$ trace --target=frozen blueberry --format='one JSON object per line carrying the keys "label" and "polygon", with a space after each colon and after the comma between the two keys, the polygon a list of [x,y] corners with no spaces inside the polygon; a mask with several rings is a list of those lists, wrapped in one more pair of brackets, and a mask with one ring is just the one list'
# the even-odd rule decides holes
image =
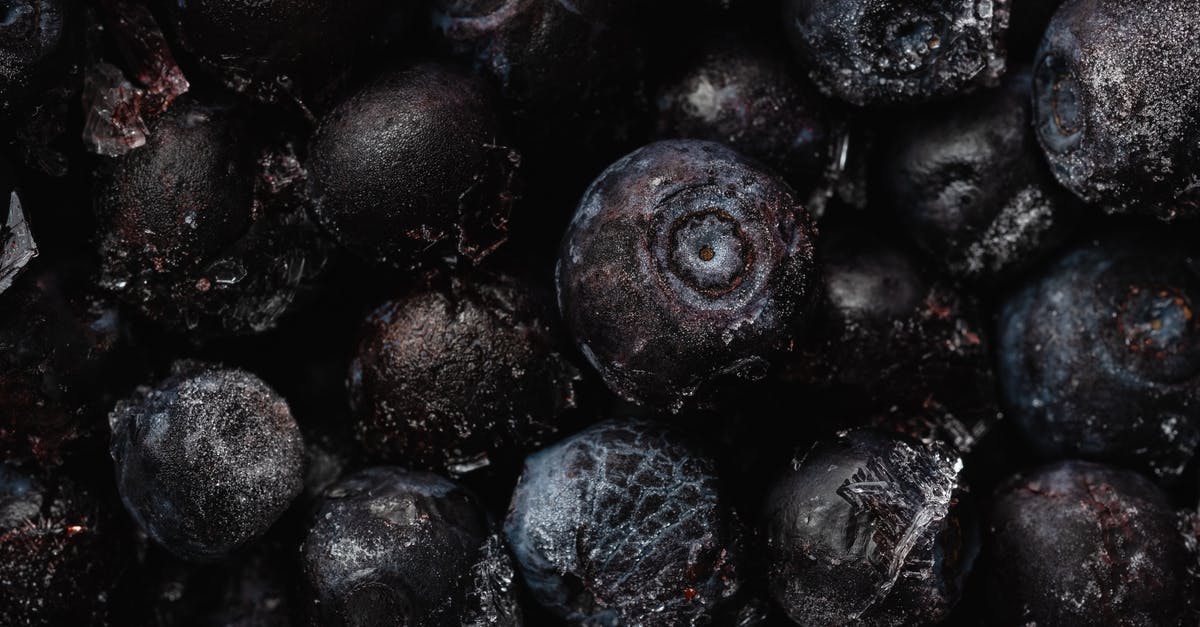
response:
{"label": "frozen blueberry", "polygon": [[1086,202],[1102,206],[1110,212],[1153,215],[1163,219],[1194,216],[1200,213],[1200,195],[1193,181],[1193,165],[1200,157],[1200,145],[1194,139],[1200,132],[1200,15],[1193,4],[1179,0],[1068,0],[1059,8],[1047,30],[1034,65],[1035,123],[1040,141],[1057,179]]}
{"label": "frozen blueberry", "polygon": [[368,318],[349,377],[350,395],[357,414],[358,438],[374,455],[393,462],[463,473],[488,464],[490,455],[533,446],[557,429],[566,411],[573,409],[579,373],[564,356],[551,296],[508,277],[454,277],[383,305]]}
{"label": "frozen blueberry", "polygon": [[918,245],[953,276],[974,281],[996,282],[1006,280],[1031,267],[1062,241],[1077,214],[1073,199],[1055,183],[1044,161],[1031,125],[1032,78],[1029,72],[1018,72],[1006,78],[1001,88],[980,93],[944,108],[921,112],[894,131],[881,162],[884,191],[894,211]]}
{"label": "frozen blueberry", "polygon": [[301,550],[303,574],[312,623],[331,626],[352,625],[417,625],[438,626],[485,625],[503,627],[521,625],[521,613],[515,599],[511,561],[497,536],[489,536],[488,519],[472,495],[451,481],[434,475],[391,467],[371,467],[331,486],[316,513]]}
{"label": "frozen blueberry", "polygon": [[766,51],[740,39],[724,38],[710,44],[686,70],[663,86],[658,93],[658,131],[663,136],[693,138],[721,142],[772,167],[803,195],[809,195],[833,173],[844,138],[841,119],[834,105],[820,96],[811,85],[793,76],[792,69]]}
{"label": "frozen blueberry", "polygon": [[629,401],[676,409],[699,392],[701,401],[715,392],[716,382],[761,377],[780,351],[789,347],[795,326],[802,324],[815,288],[814,227],[786,184],[724,145],[696,140],[673,140],[650,144],[616,161],[592,183],[580,203],[562,245],[557,268],[559,303],[564,317],[582,352],[613,391]]}
{"label": "frozen blueberry", "polygon": [[914,2],[894,2],[890,0],[784,0],[783,5],[784,26],[802,63],[808,68],[810,77],[825,93],[856,105],[886,104],[923,101],[955,94],[975,86],[996,84],[1005,69],[1004,38],[1007,29],[1009,6],[1007,0],[922,0]]}
{"label": "frozen blueberry", "polygon": [[347,99],[322,121],[310,143],[310,168],[316,219],[343,245],[366,259],[405,267],[438,254],[457,253],[477,262],[505,241],[507,220],[514,197],[514,178],[518,160],[516,153],[501,144],[500,129],[485,84],[446,66],[422,64],[386,73]]}
{"label": "frozen blueberry", "polygon": [[39,87],[45,87],[43,79],[55,71],[66,73],[64,54],[78,35],[80,15],[79,5],[73,0],[13,0],[4,4],[0,20],[0,110],[7,111],[25,96],[33,93]]}
{"label": "frozen blueberry", "polygon": [[34,475],[9,464],[0,464],[0,583],[0,625],[79,625],[106,624],[108,597],[123,567],[121,555],[127,544],[125,532],[97,498],[78,484],[62,477]]}
{"label": "frozen blueberry", "polygon": [[799,625],[886,625],[931,624],[943,621],[957,602],[978,550],[977,531],[963,498],[962,461],[938,447],[927,447],[897,436],[869,431],[854,431],[835,440],[819,442],[797,458],[770,490],[765,506],[764,529],[770,586],[775,601]]}
{"label": "frozen blueberry", "polygon": [[992,564],[989,574],[992,624],[1096,625],[1193,625],[1200,619],[1197,604],[1200,595],[1194,575],[1188,571],[1191,558],[1166,494],[1140,474],[1091,463],[1068,460],[1013,477],[996,492],[989,515],[987,547]]}
{"label": "frozen blueberry", "polygon": [[663,426],[649,422],[603,422],[529,457],[513,495],[504,529],[528,588],[539,604],[575,625],[706,625],[716,611],[742,587],[740,531],[720,493],[713,461],[693,450],[681,437]]}
{"label": "frozen blueberry", "polygon": [[997,418],[991,362],[981,317],[973,301],[927,271],[907,252],[871,234],[842,227],[824,232],[821,246],[823,303],[809,328],[810,333],[787,360],[780,376],[785,383],[798,389],[807,402],[818,402],[836,425],[861,423],[874,418],[922,438],[937,437],[955,445],[961,453],[969,449]]}
{"label": "frozen blueberry", "polygon": [[223,105],[205,105],[191,98],[181,98],[151,127],[150,143],[101,167],[94,204],[99,222],[103,285],[148,317],[168,327],[197,337],[260,332],[273,327],[291,307],[299,289],[324,260],[315,229],[307,220],[301,202],[281,206],[263,201],[255,190],[270,187],[265,180],[259,185],[259,176],[269,177],[270,153],[248,128],[246,112]]}
{"label": "frozen blueberry", "polygon": [[1192,247],[1161,233],[1144,233],[1110,237],[1073,249],[1007,299],[1000,314],[999,377],[1008,412],[1029,446],[1045,457],[1077,457],[1147,467],[1164,478],[1179,475],[1200,444],[1200,424],[1195,409],[1200,400],[1200,323],[1195,314],[1200,298],[1200,277]]}
{"label": "frozen blueberry", "polygon": [[285,400],[254,375],[241,370],[226,369],[194,362],[179,362],[171,375],[153,388],[141,387],[132,398],[118,403],[108,418],[112,432],[111,454],[115,463],[118,488],[128,511],[150,537],[180,558],[204,562],[221,558],[265,533],[301,490],[304,476],[304,444]]}

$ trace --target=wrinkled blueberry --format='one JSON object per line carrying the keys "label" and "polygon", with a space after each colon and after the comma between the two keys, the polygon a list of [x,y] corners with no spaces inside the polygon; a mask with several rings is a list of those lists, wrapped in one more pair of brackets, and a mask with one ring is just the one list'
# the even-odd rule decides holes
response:
{"label": "wrinkled blueberry", "polygon": [[856,105],[885,104],[922,101],[952,95],[978,85],[994,85],[1005,70],[1004,38],[1008,22],[1008,2],[987,0],[922,0],[902,3],[889,0],[785,0],[783,7],[784,26],[795,50],[814,81],[823,92]]}
{"label": "wrinkled blueberry", "polygon": [[988,516],[987,549],[992,562],[990,572],[991,619],[994,624],[1101,625],[1191,625],[1200,619],[1196,602],[1200,597],[1193,574],[1188,573],[1189,553],[1166,495],[1146,478],[1133,472],[1085,462],[1069,461],[1043,467],[1012,478],[998,489]]}
{"label": "wrinkled blueberry", "polygon": [[781,350],[789,347],[795,325],[802,323],[815,290],[814,227],[786,184],[723,145],[695,140],[671,140],[648,145],[615,162],[593,182],[580,203],[562,245],[557,268],[559,301],[563,316],[582,352],[613,391],[629,401],[676,409],[690,397],[712,395],[717,381],[760,377]]}
{"label": "wrinkled blueberry", "polygon": [[417,625],[440,626],[483,625],[501,627],[521,625],[521,613],[515,599],[514,578],[510,559],[497,536],[490,536],[487,518],[473,496],[451,481],[435,475],[389,467],[372,467],[329,487],[323,503],[317,510],[301,550],[304,579],[313,625]]}
{"label": "wrinkled blueberry", "polygon": [[1109,238],[1073,249],[1007,299],[1000,314],[999,373],[1003,396],[1012,419],[1029,446],[1045,457],[1076,457],[1148,467],[1161,476],[1177,476],[1200,445],[1200,422],[1193,408],[1200,400],[1200,321],[1194,316],[1200,299],[1200,278],[1191,247],[1174,241],[1166,234],[1143,233]]}
{"label": "wrinkled blueberry", "polygon": [[1139,213],[1166,219],[1200,214],[1200,197],[1193,179],[1193,165],[1200,157],[1200,145],[1193,139],[1200,131],[1200,63],[1196,62],[1200,43],[1200,15],[1193,4],[1176,0],[1071,0],[1062,4],[1046,31],[1034,66],[1035,124],[1045,154],[1057,179],[1083,200],[1115,213]]}
{"label": "wrinkled blueberry", "polygon": [[565,412],[575,407],[575,388],[580,374],[563,355],[551,297],[508,277],[454,277],[447,280],[448,285],[430,286],[381,306],[367,319],[349,378],[351,401],[356,411],[358,440],[371,452],[387,461],[462,473],[489,464],[489,456],[535,445],[554,432]]}
{"label": "wrinkled blueberry", "polygon": [[897,436],[869,431],[854,431],[835,440],[820,442],[794,459],[790,467],[774,485],[767,498],[763,522],[771,592],[778,605],[799,625],[869,624],[874,625],[934,624],[944,619],[957,602],[978,550],[977,530],[963,500],[962,461],[938,447],[927,447]]}
{"label": "wrinkled blueberry", "polygon": [[882,157],[883,189],[894,211],[918,245],[951,274],[964,279],[994,282],[1008,279],[1029,268],[1061,243],[1077,212],[1072,198],[1057,185],[1045,164],[1031,126],[1031,75],[1025,71],[1008,76],[1000,89],[985,91],[940,110],[922,112],[895,131]]}
{"label": "wrinkled blueberry", "polygon": [[499,126],[486,87],[480,81],[443,65],[424,64],[386,73],[344,101],[322,121],[310,143],[310,168],[316,218],[340,243],[366,259],[405,267],[435,254],[456,252],[477,262],[506,240],[506,224],[514,197],[514,174],[519,161],[516,153],[501,144]]}
{"label": "wrinkled blueberry", "polygon": [[574,625],[706,625],[715,611],[741,588],[740,530],[720,494],[713,461],[693,450],[680,436],[661,425],[645,422],[607,421],[530,456],[514,492],[504,529],[528,588],[537,602]]}
{"label": "wrinkled blueberry", "polygon": [[152,539],[182,559],[201,561],[220,559],[267,531],[301,490],[304,476],[304,444],[285,401],[259,378],[242,370],[226,369],[194,362],[177,362],[173,374],[152,388],[141,387],[132,398],[118,403],[109,416],[112,438],[110,451],[115,464],[118,489],[129,513]]}
{"label": "wrinkled blueberry", "polygon": [[301,202],[278,205],[259,199],[255,189],[271,185],[257,178],[272,176],[270,155],[248,130],[244,112],[222,105],[206,105],[190,98],[181,98],[152,126],[149,144],[108,163],[99,171],[95,207],[100,225],[101,283],[144,315],[172,329],[191,333],[193,337],[255,333],[274,327],[290,309],[303,283],[324,261],[314,228],[307,220]]}
{"label": "wrinkled blueberry", "polygon": [[97,498],[84,488],[65,478],[32,474],[7,464],[0,465],[0,625],[78,625],[105,624],[109,594],[122,570],[121,550],[126,543],[125,532]]}

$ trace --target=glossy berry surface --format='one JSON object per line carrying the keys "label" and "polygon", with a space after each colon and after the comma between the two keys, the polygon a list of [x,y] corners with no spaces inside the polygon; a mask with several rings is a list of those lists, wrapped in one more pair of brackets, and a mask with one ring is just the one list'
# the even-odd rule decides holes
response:
{"label": "glossy berry surface", "polygon": [[1190,3],[1176,0],[1106,0],[1099,2],[1073,0],[1063,3],[1049,25],[1035,61],[1035,124],[1041,144],[1058,180],[1082,199],[1112,212],[1147,214],[1165,219],[1196,216],[1200,203],[1188,166],[1200,153],[1194,138],[1200,123],[1200,65],[1195,61],[1200,37],[1200,17]]}
{"label": "glossy berry surface", "polygon": [[367,319],[349,377],[350,397],[357,413],[358,440],[378,457],[407,465],[417,465],[459,473],[490,464],[489,458],[509,447],[518,448],[536,444],[555,432],[565,412],[574,408],[579,373],[565,356],[551,297],[507,276],[488,277],[452,277],[442,286],[430,286],[381,306]]}
{"label": "glossy berry surface", "polygon": [[944,620],[958,600],[979,548],[972,517],[963,499],[962,460],[940,448],[873,431],[853,431],[834,440],[820,442],[795,457],[789,470],[775,482],[766,499],[763,521],[770,589],[774,599],[794,623],[802,625],[866,624],[881,625],[930,624]]}
{"label": "glossy berry surface", "polygon": [[1147,233],[1108,238],[1070,251],[1010,297],[1001,310],[998,352],[1000,383],[1009,414],[1030,448],[1047,457],[1081,457],[1148,468],[1163,476],[1179,475],[1200,444],[1200,426],[1192,409],[1197,401],[1200,335],[1194,313],[1200,290],[1195,261],[1188,245]]}
{"label": "glossy berry surface", "polygon": [[344,101],[323,120],[311,140],[309,162],[316,220],[340,243],[365,259],[405,267],[440,254],[459,254],[471,260],[480,260],[506,239],[506,224],[515,193],[513,185],[519,157],[501,142],[499,124],[484,82],[443,65],[422,64],[387,72]]}
{"label": "glossy berry surface", "polygon": [[933,110],[916,117],[893,133],[883,157],[883,185],[895,213],[919,246],[952,275],[973,281],[998,282],[1009,279],[1034,265],[1063,241],[1078,212],[1069,195],[1058,187],[1044,161],[1032,127],[1032,78],[1029,72],[1012,73],[998,89],[981,92],[946,109]]}
{"label": "glossy berry surface", "polygon": [[118,489],[129,513],[152,539],[182,559],[202,561],[219,559],[266,532],[301,490],[305,464],[302,438],[285,400],[252,373],[193,362],[176,363],[173,374],[153,387],[140,388],[133,397],[117,404],[109,418],[112,433],[111,454],[116,468]]}
{"label": "glossy berry surface", "polygon": [[316,513],[301,550],[304,584],[313,625],[375,625],[390,624],[444,626],[473,624],[501,626],[520,624],[520,609],[512,595],[513,574],[510,560],[495,536],[490,536],[488,519],[471,494],[454,483],[440,476],[392,467],[373,467],[355,474],[330,487]]}
{"label": "glossy berry surface", "polygon": [[737,592],[742,584],[739,529],[719,491],[714,463],[665,426],[636,421],[606,421],[528,457],[516,488],[504,529],[527,587],[539,604],[573,624],[701,625],[709,622],[714,612]]}
{"label": "glossy berry surface", "polygon": [[1195,556],[1187,547],[1184,534],[1165,494],[1145,477],[1136,473],[1087,462],[1069,461],[1046,466],[1014,477],[998,489],[988,516],[988,550],[995,563],[989,578],[993,624],[1031,623],[1065,625],[1102,624],[1139,625],[1181,625],[1194,623],[1198,617],[1196,581],[1188,569]]}
{"label": "glossy berry surface", "polygon": [[784,27],[802,63],[809,68],[809,76],[826,93],[857,106],[917,102],[948,96],[978,85],[994,85],[1006,68],[1003,40],[1007,28],[1009,1],[931,0],[898,3],[887,0],[787,0],[782,4]]}
{"label": "glossy berry surface", "polygon": [[759,377],[792,338],[794,325],[802,323],[815,290],[814,227],[786,184],[724,145],[696,140],[672,140],[653,143],[618,160],[590,185],[578,207],[563,242],[557,268],[559,301],[563,316],[582,352],[612,391],[629,401],[676,409],[698,393],[707,393],[714,381]]}

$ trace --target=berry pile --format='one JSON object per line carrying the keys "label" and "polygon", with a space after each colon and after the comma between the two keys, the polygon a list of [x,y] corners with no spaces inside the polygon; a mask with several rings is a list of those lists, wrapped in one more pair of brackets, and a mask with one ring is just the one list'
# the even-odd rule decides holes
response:
{"label": "berry pile", "polygon": [[1200,8],[1191,0],[9,0],[0,12],[0,442],[0,625],[151,627],[679,627],[1096,625],[1196,627],[1200,614]]}

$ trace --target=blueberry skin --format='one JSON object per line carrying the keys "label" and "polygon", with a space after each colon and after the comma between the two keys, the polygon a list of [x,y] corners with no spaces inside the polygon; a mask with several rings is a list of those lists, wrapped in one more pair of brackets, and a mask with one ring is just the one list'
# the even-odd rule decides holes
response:
{"label": "blueberry skin", "polygon": [[988,517],[987,551],[993,559],[988,578],[992,624],[1100,625],[1194,625],[1198,619],[1196,581],[1187,568],[1191,555],[1166,494],[1145,477],[1133,472],[1086,462],[1063,461],[1012,478],[996,491]]}
{"label": "blueberry skin", "polygon": [[921,112],[900,126],[889,139],[881,164],[883,189],[895,213],[917,244],[951,275],[971,281],[995,284],[1009,280],[1036,264],[1061,243],[1079,214],[1072,197],[1058,186],[1045,163],[1032,126],[1032,77],[1028,70],[1008,75],[1000,88],[979,93],[943,109]]}
{"label": "blueberry skin", "polygon": [[305,592],[309,595],[311,625],[490,625],[497,627],[520,625],[521,615],[513,595],[511,563],[497,537],[489,535],[488,519],[473,496],[454,483],[439,476],[392,467],[372,467],[330,486],[316,512],[301,551]]}
{"label": "blueberry skin", "polygon": [[1048,458],[1077,457],[1147,468],[1164,479],[1179,475],[1200,444],[1200,425],[1194,408],[1200,399],[1200,329],[1193,313],[1200,298],[1200,279],[1190,247],[1158,232],[1109,237],[1071,250],[1007,299],[1000,314],[998,371],[1003,399],[1013,422],[1036,453]]}
{"label": "blueberry skin", "polygon": [[565,338],[561,337],[551,296],[508,276],[454,276],[382,305],[367,320],[348,376],[351,404],[357,416],[356,431],[361,444],[381,460],[461,474],[490,463],[491,457],[534,446],[556,431],[568,411],[574,408],[580,373],[564,355]]}
{"label": "blueberry skin", "polygon": [[923,0],[919,2],[893,2],[889,0],[786,0],[783,4],[783,25],[793,46],[810,77],[824,93],[858,106],[920,102],[955,94],[979,85],[994,86],[1005,71],[1004,38],[1008,24],[1009,0]]}
{"label": "blueberry skin", "polygon": [[814,295],[814,227],[786,184],[724,145],[696,140],[674,140],[652,143],[622,158],[605,170],[588,188],[565,235],[556,269],[560,308],[578,346],[614,393],[629,401],[677,410],[698,392],[709,393],[715,380],[760,377],[782,349],[788,348],[795,327],[801,324]]}
{"label": "blueberry skin", "polygon": [[732,520],[728,505],[720,495],[713,461],[693,451],[680,436],[663,425],[638,421],[608,421],[597,425],[530,456],[515,489],[504,529],[521,573],[536,602],[574,625],[708,625],[714,612],[741,588],[740,531]]}
{"label": "blueberry skin", "polygon": [[302,489],[305,463],[303,439],[284,399],[257,377],[242,370],[226,369],[195,362],[176,363],[173,374],[152,388],[141,387],[132,398],[119,402],[109,417],[112,438],[110,451],[115,464],[118,489],[129,513],[152,539],[182,559],[209,562],[226,556],[261,535],[279,518]]}
{"label": "blueberry skin", "polygon": [[831,441],[822,441],[795,458],[787,471],[775,482],[766,499],[763,522],[770,591],[779,606],[797,625],[886,625],[931,624],[943,621],[957,602],[978,550],[977,534],[964,495],[961,459],[938,446],[929,447],[896,435],[864,430],[851,432]]}
{"label": "blueberry skin", "polygon": [[1166,220],[1196,216],[1200,207],[1200,195],[1194,187],[1192,166],[1200,156],[1200,68],[1195,52],[1200,46],[1200,17],[1192,3],[1179,0],[1069,0],[1060,7],[1046,31],[1034,65],[1035,126],[1044,152],[1058,181],[1087,203],[1101,206],[1109,212],[1150,215]]}
{"label": "blueberry skin", "polygon": [[324,119],[310,141],[308,166],[316,220],[341,244],[367,260],[404,267],[448,253],[457,253],[476,262],[505,241],[506,224],[515,194],[513,187],[518,156],[500,143],[501,131],[485,83],[449,67],[433,64],[422,64],[387,72],[345,100]]}

